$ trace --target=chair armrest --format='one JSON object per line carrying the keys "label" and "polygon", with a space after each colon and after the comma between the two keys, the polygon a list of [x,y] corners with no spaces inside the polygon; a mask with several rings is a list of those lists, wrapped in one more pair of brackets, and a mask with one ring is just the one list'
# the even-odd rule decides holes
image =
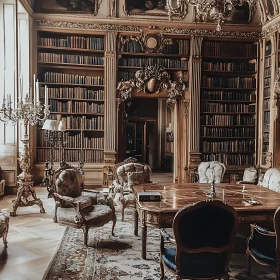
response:
{"label": "chair armrest", "polygon": [[255,185],[258,183],[253,182],[241,181],[237,181],[236,184],[250,184]]}
{"label": "chair armrest", "polygon": [[174,244],[176,244],[176,242],[174,238],[170,235],[167,233],[165,229],[162,229],[161,231],[161,235],[164,241],[164,242],[168,242]]}
{"label": "chair armrest", "polygon": [[256,231],[260,234],[266,236],[276,236],[276,233],[268,230],[265,228],[259,226],[255,224],[252,224],[250,225],[252,234],[255,230]]}
{"label": "chair armrest", "polygon": [[77,203],[74,202],[74,198],[67,196],[63,196],[57,193],[53,193],[53,194],[56,199],[56,200],[60,201],[62,200],[66,202],[72,203],[74,207]]}

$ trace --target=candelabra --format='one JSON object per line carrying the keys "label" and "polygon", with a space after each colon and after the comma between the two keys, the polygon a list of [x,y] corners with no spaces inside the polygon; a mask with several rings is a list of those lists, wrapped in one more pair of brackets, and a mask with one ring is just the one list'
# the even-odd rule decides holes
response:
{"label": "candelabra", "polygon": [[28,130],[29,125],[43,124],[44,121],[50,113],[48,103],[48,90],[45,86],[45,103],[43,106],[39,99],[39,86],[38,79],[36,83],[34,77],[34,97],[32,100],[31,88],[23,101],[23,94],[21,80],[21,78],[19,83],[20,87],[20,96],[17,108],[12,108],[11,94],[7,96],[7,105],[6,103],[5,94],[4,94],[2,107],[0,110],[0,120],[10,125],[14,125],[18,122],[22,122],[24,126],[24,135],[22,140],[23,144],[23,150],[19,158],[18,157],[20,167],[23,171],[18,175],[17,188],[17,194],[16,199],[12,201],[13,211],[9,212],[11,216],[16,216],[16,211],[19,206],[30,206],[35,204],[39,206],[41,213],[45,213],[42,201],[38,198],[37,198],[35,190],[33,187],[32,175],[29,173],[31,164],[30,159],[29,139]]}
{"label": "candelabra", "polygon": [[[45,130],[44,136],[44,140],[48,143],[49,143],[50,149],[50,155],[49,159],[45,161],[45,176],[42,181],[41,186],[43,186],[47,187],[48,193],[48,197],[52,197],[54,189],[53,187],[54,181],[53,183],[54,167],[54,154],[53,154],[56,143],[58,143],[60,148],[62,148],[62,151],[64,150],[65,138],[64,130],[63,125],[61,121],[59,123],[55,120],[46,120],[42,129]],[[66,162],[65,158],[64,153],[61,157],[61,165],[65,162]]]}

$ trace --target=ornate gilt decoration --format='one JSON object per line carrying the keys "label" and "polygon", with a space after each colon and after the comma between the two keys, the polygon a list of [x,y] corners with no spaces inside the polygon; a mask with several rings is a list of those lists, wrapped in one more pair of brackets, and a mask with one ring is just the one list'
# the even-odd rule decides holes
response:
{"label": "ornate gilt decoration", "polygon": [[276,79],[274,83],[274,87],[272,103],[272,107],[275,111],[275,119],[279,118],[278,117],[278,112],[279,110],[278,105],[279,107],[280,90],[280,68],[279,68],[276,78]]}
{"label": "ornate gilt decoration", "polygon": [[187,2],[194,6],[195,16],[195,22],[202,22],[213,21],[217,24],[216,31],[220,32],[222,29],[222,25],[227,19],[231,15],[236,11],[236,6],[243,6],[246,2],[249,7],[249,15],[248,22],[252,22],[251,21],[256,10],[256,6],[259,0],[226,0],[228,1],[220,0],[187,0]]}
{"label": "ornate gilt decoration", "polygon": [[162,91],[166,93],[168,97],[167,102],[168,106],[174,104],[178,98],[183,98],[186,88],[184,83],[180,77],[177,81],[171,82],[169,74],[165,70],[162,66],[157,65],[155,66],[147,66],[143,69],[136,71],[134,78],[128,81],[122,81],[118,83],[117,89],[119,93],[119,103],[128,101],[132,96],[132,91],[141,91],[147,94],[157,94]]}
{"label": "ornate gilt decoration", "polygon": [[120,36],[119,39],[119,49],[120,51],[124,51],[124,47],[127,42],[132,42],[130,41],[138,42],[141,48],[142,52],[151,53],[161,53],[164,46],[167,45],[171,45],[172,43],[172,39],[168,38],[164,38],[164,34],[143,34],[143,32],[138,36]]}
{"label": "ornate gilt decoration", "polygon": [[187,0],[177,0],[176,3],[177,3],[175,7],[172,4],[173,1],[171,0],[167,0],[166,7],[168,10],[168,12],[169,20],[172,21],[174,17],[178,18],[182,19],[181,20],[185,18],[188,12],[188,5]]}
{"label": "ornate gilt decoration", "polygon": [[7,240],[7,236],[9,229],[9,217],[8,213],[4,210],[0,210],[1,221],[0,224],[0,238],[4,237],[3,238],[3,242],[5,247],[9,247],[6,245],[8,244]]}
{"label": "ornate gilt decoration", "polygon": [[267,167],[271,167],[272,165],[272,156],[273,158],[272,152],[266,152],[265,155],[265,160]]}
{"label": "ornate gilt decoration", "polygon": [[91,24],[87,23],[71,22],[67,22],[43,20],[37,20],[33,22],[36,27],[48,27],[59,28],[80,29],[94,30],[115,31],[126,31],[141,32],[141,30],[139,27],[130,25],[130,26],[125,25],[107,24]]}

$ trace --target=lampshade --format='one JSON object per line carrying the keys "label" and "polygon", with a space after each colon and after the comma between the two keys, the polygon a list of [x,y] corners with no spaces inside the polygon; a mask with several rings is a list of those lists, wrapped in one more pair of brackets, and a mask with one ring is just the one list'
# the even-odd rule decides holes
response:
{"label": "lampshade", "polygon": [[58,125],[58,129],[56,130],[60,131],[64,131],[63,123],[61,120]]}
{"label": "lampshade", "polygon": [[58,129],[57,121],[56,120],[52,120],[48,119],[46,120],[45,120],[44,124],[42,128],[42,129],[46,130],[57,131]]}

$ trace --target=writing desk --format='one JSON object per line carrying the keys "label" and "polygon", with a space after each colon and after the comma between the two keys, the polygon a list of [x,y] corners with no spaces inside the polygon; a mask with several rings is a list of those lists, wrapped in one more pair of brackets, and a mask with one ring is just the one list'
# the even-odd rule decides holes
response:
{"label": "writing desk", "polygon": [[[138,236],[138,218],[140,218],[142,229],[142,258],[146,260],[147,226],[159,228],[171,228],[174,217],[178,210],[189,204],[208,199],[206,193],[210,192],[210,184],[188,183],[183,184],[167,183],[152,183],[148,184],[137,185],[133,187],[136,198],[135,224],[134,233]],[[227,204],[235,208],[239,216],[239,222],[248,224],[251,223],[272,223],[274,212],[280,204],[280,194],[265,188],[255,185],[249,185],[228,184],[225,183],[221,184],[216,184],[216,199],[224,201]],[[161,202],[143,202],[138,200],[137,192],[154,192],[156,191],[161,193]],[[261,203],[260,205],[254,205],[243,202],[249,199],[254,199]],[[245,190],[243,192],[243,186],[245,186]]]}

